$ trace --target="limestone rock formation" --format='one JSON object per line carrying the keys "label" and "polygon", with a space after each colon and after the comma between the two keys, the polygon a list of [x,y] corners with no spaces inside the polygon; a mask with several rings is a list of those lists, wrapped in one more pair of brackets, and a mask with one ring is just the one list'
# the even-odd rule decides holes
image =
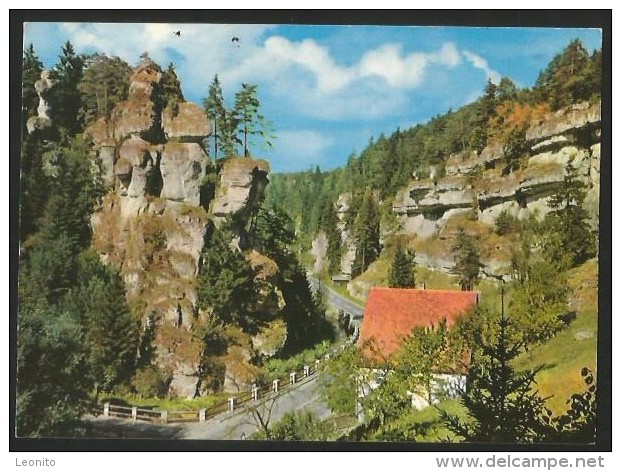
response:
{"label": "limestone rock formation", "polygon": [[262,194],[268,182],[267,175],[269,171],[269,166],[266,161],[243,158],[230,158],[223,162],[220,174],[219,188],[212,203],[211,211],[214,216],[214,221],[218,226],[228,215],[235,219],[247,219],[248,215],[257,208],[259,201],[258,196]]}
{"label": "limestone rock formation", "polygon": [[26,125],[28,133],[32,133],[36,131],[40,131],[49,128],[51,125],[51,119],[49,115],[50,110],[50,106],[47,100],[47,95],[50,89],[54,86],[54,82],[51,80],[50,71],[44,69],[41,73],[40,79],[35,82],[35,89],[39,98],[39,104],[37,110],[37,116],[29,118]]}
{"label": "limestone rock formation", "polygon": [[[87,128],[104,167],[104,177],[110,189],[97,213],[92,216],[93,245],[104,261],[120,268],[125,283],[128,300],[142,316],[143,324],[155,323],[155,363],[169,379],[169,395],[192,397],[210,390],[201,377],[204,346],[192,331],[197,322],[207,321],[210,314],[199,310],[195,285],[208,225],[231,217],[240,238],[244,237],[249,218],[260,204],[268,179],[269,166],[266,161],[243,158],[223,160],[216,165],[207,157],[203,144],[212,129],[210,123],[200,106],[186,102],[177,103],[175,107],[166,105],[160,81],[162,76],[161,67],[144,57],[131,76],[128,98],[113,109],[109,119],[100,118]],[[229,348],[219,360],[224,367],[219,384],[232,391],[255,380],[258,371],[252,362],[259,356],[271,356],[282,348],[287,337],[286,325],[277,315],[284,306],[284,299],[278,287],[278,265],[258,252],[250,252],[247,257],[254,271],[258,299],[255,308],[264,321],[252,335],[232,326],[227,333],[233,340]],[[201,200],[201,186],[207,172],[217,175],[216,195],[208,208],[209,202]]]}
{"label": "limestone rock formation", "polygon": [[[525,166],[510,173],[504,172],[502,168],[504,143],[500,142],[492,143],[479,154],[457,154],[449,157],[446,166],[446,176],[438,180],[429,179],[412,181],[408,186],[397,193],[393,203],[393,211],[399,216],[403,233],[421,240],[433,241],[455,217],[471,217],[481,223],[492,226],[500,213],[505,211],[519,218],[532,214],[542,217],[550,211],[549,202],[551,196],[560,188],[569,166],[573,167],[586,184],[588,191],[584,205],[591,215],[593,224],[597,224],[599,196],[600,134],[600,104],[580,103],[550,114],[529,127],[526,133],[526,144],[530,152]],[[438,254],[427,254],[424,250],[417,252],[417,264],[449,272],[453,262]],[[501,264],[491,256],[484,261],[491,276],[502,270]]]}

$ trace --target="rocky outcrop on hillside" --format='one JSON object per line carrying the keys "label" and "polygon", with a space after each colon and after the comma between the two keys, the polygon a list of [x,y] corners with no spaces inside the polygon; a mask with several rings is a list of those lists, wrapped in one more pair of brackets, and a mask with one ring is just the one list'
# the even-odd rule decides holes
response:
{"label": "rocky outcrop on hillside", "polygon": [[[399,217],[404,233],[422,240],[435,238],[453,217],[466,214],[484,224],[492,225],[503,210],[519,218],[532,214],[542,217],[550,211],[548,200],[560,187],[569,166],[575,168],[589,189],[585,205],[596,225],[598,218],[600,152],[599,142],[601,123],[599,104],[580,103],[548,115],[539,121],[531,124],[526,133],[526,145],[529,152],[524,167],[510,173],[503,171],[504,143],[496,143],[485,148],[480,154],[454,155],[449,158],[446,165],[446,176],[437,180],[416,180],[396,195],[392,209]],[[446,269],[446,259],[436,265],[435,257],[422,252],[419,257],[419,263],[436,268],[440,266]],[[487,260],[489,266],[495,265],[494,260]]]}
{"label": "rocky outcrop on hillside", "polygon": [[50,106],[47,97],[49,90],[55,85],[51,78],[49,70],[43,70],[41,73],[40,79],[35,82],[35,90],[39,98],[39,102],[37,110],[37,116],[29,118],[26,125],[28,133],[32,133],[36,131],[41,131],[50,127],[52,123],[49,115],[50,111]]}
{"label": "rocky outcrop on hillside", "polygon": [[[207,227],[212,220],[217,224],[229,217],[244,228],[251,213],[261,201],[269,170],[268,162],[249,159],[229,159],[217,165],[209,159],[203,147],[203,142],[211,132],[211,125],[201,108],[193,103],[181,102],[174,108],[165,106],[159,83],[162,75],[158,65],[145,58],[131,75],[128,98],[116,106],[108,120],[100,119],[87,128],[102,161],[105,179],[110,189],[97,213],[92,216],[93,245],[104,261],[119,267],[124,278],[128,300],[141,316],[144,324],[155,324],[156,363],[169,380],[169,394],[190,397],[202,394],[204,387],[200,373],[204,347],[192,332],[192,325],[207,315],[197,307],[196,280]],[[250,361],[257,354],[252,343],[261,354],[274,354],[286,339],[286,332],[279,337],[265,328],[253,337],[239,333],[237,345],[226,352],[223,362],[228,383],[244,383],[248,378],[237,375],[235,371],[248,373],[252,368]],[[251,260],[263,299],[262,311],[277,311],[282,308],[282,296],[275,285],[274,262],[256,253]],[[213,213],[209,212],[209,201],[202,197],[203,181],[207,173],[218,175],[215,198],[211,202]],[[280,326],[273,326],[276,333]]]}

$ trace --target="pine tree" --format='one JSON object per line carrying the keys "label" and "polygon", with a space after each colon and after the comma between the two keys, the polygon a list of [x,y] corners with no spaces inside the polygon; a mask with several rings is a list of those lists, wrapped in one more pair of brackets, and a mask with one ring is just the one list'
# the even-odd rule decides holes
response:
{"label": "pine tree", "polygon": [[179,104],[185,101],[181,88],[181,85],[176,73],[173,63],[171,62],[168,67],[167,70],[162,73],[162,77],[160,82],[160,86],[164,97],[165,107],[170,107],[175,117],[179,112]]}
{"label": "pine tree", "polygon": [[24,51],[22,66],[22,98],[23,116],[24,130],[27,119],[37,115],[37,111],[39,99],[35,89],[35,84],[40,78],[44,66],[37,56],[32,43]]}
{"label": "pine tree", "polygon": [[214,228],[210,241],[203,250],[197,281],[198,306],[204,309],[211,309],[217,318],[226,323],[242,323],[247,307],[253,303],[254,276],[250,266],[242,254],[228,245],[232,237],[227,237],[225,231]]}
{"label": "pine tree", "polygon": [[521,234],[512,258],[513,278],[510,286],[511,290],[511,298],[509,303],[513,324],[516,329],[516,338],[524,342],[526,347],[545,341],[561,329],[563,325],[561,316],[567,312],[568,293],[567,276],[562,257],[551,256],[543,248],[541,241],[545,236],[544,229],[535,221],[530,221],[526,229]]}
{"label": "pine tree", "polygon": [[379,257],[380,251],[379,230],[380,220],[379,209],[373,193],[370,189],[367,189],[364,195],[354,223],[354,237],[356,241],[356,251],[354,261],[352,267],[352,276],[357,276],[366,271],[369,265]]}
{"label": "pine tree", "polygon": [[83,123],[80,120],[79,111],[82,106],[80,93],[78,89],[78,85],[82,79],[85,61],[83,56],[75,53],[73,46],[68,40],[63,47],[59,62],[52,71],[52,78],[55,84],[50,91],[51,115],[52,121],[64,136],[74,136],[82,130]]}
{"label": "pine tree", "polygon": [[335,208],[329,199],[327,199],[322,212],[320,225],[321,229],[325,232],[327,240],[327,248],[326,255],[329,261],[328,266],[328,272],[333,275],[341,272],[341,265],[342,247],[341,234],[338,228],[338,217]]}
{"label": "pine tree", "polygon": [[587,51],[578,39],[574,39],[561,53],[555,56],[545,70],[541,72],[536,82],[535,89],[540,98],[548,102],[554,110],[564,107],[581,100],[588,100],[594,92],[598,92],[602,85],[596,80],[589,83],[598,87],[594,90],[587,85],[589,76],[591,72],[591,61]]}
{"label": "pine tree", "polygon": [[218,158],[219,143],[221,145],[227,136],[226,130],[227,126],[226,111],[224,105],[223,93],[218,76],[216,73],[209,88],[208,96],[203,99],[203,105],[206,113],[213,123],[213,131],[212,133],[214,145],[214,159]]}
{"label": "pine tree", "polygon": [[494,114],[495,107],[497,102],[496,96],[497,86],[489,80],[488,81],[485,88],[484,96],[477,101],[475,115],[475,122],[472,134],[470,140],[470,147],[479,152],[483,150],[487,144],[489,121]]}
{"label": "pine tree", "polygon": [[455,242],[452,249],[455,259],[454,267],[452,273],[459,276],[459,283],[462,290],[467,291],[471,291],[480,278],[480,271],[481,265],[479,251],[475,238],[465,232],[463,228],[459,228]]}
{"label": "pine tree", "polygon": [[392,264],[389,273],[388,285],[392,288],[415,288],[415,274],[414,269],[415,265],[414,258],[414,254],[408,251],[404,251],[400,244],[396,249]]}
{"label": "pine tree", "polygon": [[82,331],[82,342],[86,349],[86,361],[89,367],[89,377],[94,387],[96,395],[103,391],[110,392],[114,386],[128,382],[133,373],[139,344],[138,322],[133,316],[125,299],[125,290],[122,278],[116,270],[102,264],[95,252],[88,250],[80,254],[78,261],[78,284],[67,296],[63,303],[67,311],[72,313],[81,325]]}
{"label": "pine tree", "polygon": [[103,54],[95,54],[84,59],[86,65],[82,78],[78,85],[82,106],[80,110],[81,119],[86,123],[100,117],[110,118],[112,110],[116,104],[126,99],[128,92],[128,80],[132,69],[126,62],[116,56],[111,58]]}
{"label": "pine tree", "polygon": [[541,368],[518,374],[510,363],[523,351],[523,343],[512,343],[507,332],[510,328],[510,324],[503,314],[497,322],[497,335],[488,340],[479,335],[474,339],[476,347],[468,369],[466,390],[460,391],[461,401],[468,411],[469,420],[465,421],[440,409],[441,417],[446,426],[457,436],[469,442],[534,443],[544,441],[552,432],[548,411],[545,406],[545,400],[538,396],[537,391],[533,389],[536,374]]}
{"label": "pine tree", "polygon": [[234,116],[234,120],[238,133],[241,137],[239,139],[243,145],[243,155],[250,158],[249,145],[249,139],[255,136],[259,136],[266,147],[271,147],[271,141],[274,137],[272,134],[269,123],[265,120],[264,116],[259,113],[260,103],[257,97],[257,85],[252,85],[247,83],[242,83],[242,89],[235,95]]}
{"label": "pine tree", "polygon": [[548,239],[548,250],[554,260],[567,260],[569,267],[579,265],[597,254],[597,241],[595,233],[588,222],[590,214],[582,207],[586,194],[586,185],[578,178],[577,171],[568,163],[562,186],[550,199],[549,206],[553,209],[546,217],[546,221],[550,226],[552,237]]}

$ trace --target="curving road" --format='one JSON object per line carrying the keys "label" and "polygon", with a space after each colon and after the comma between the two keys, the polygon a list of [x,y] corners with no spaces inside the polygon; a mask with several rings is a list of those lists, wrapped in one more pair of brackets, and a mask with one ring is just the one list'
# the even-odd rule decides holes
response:
{"label": "curving road", "polygon": [[[328,303],[338,310],[342,310],[350,315],[353,322],[359,324],[362,320],[364,312],[364,308],[344,297],[324,284],[323,287],[327,293],[327,299]],[[316,290],[319,284],[319,280],[309,276],[309,282],[313,290]]]}

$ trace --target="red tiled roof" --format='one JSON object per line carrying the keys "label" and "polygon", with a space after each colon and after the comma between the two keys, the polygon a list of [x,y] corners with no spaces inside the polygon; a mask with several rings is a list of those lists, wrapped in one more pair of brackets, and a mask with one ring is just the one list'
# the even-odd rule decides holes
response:
{"label": "red tiled roof", "polygon": [[413,328],[419,326],[425,327],[439,324],[445,317],[449,328],[455,323],[456,318],[463,314],[471,307],[476,305],[478,293],[471,291],[405,289],[397,288],[375,287],[370,290],[365,309],[358,342],[359,345],[372,340],[383,356],[389,356],[396,351],[405,337],[409,335]]}

